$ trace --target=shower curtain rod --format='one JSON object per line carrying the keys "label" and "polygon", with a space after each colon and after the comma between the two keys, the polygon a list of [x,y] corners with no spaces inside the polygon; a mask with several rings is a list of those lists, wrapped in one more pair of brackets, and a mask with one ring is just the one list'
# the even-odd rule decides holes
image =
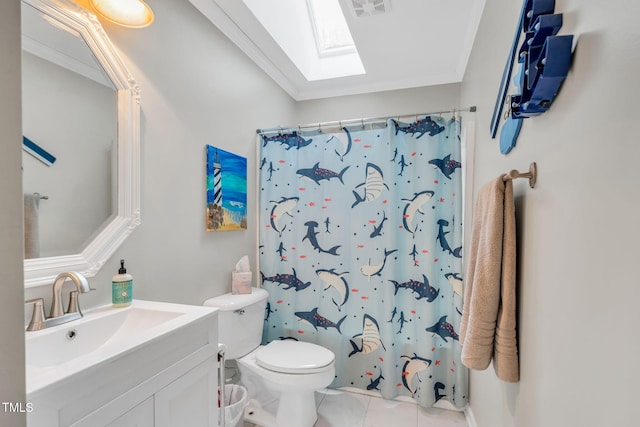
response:
{"label": "shower curtain rod", "polygon": [[402,117],[411,117],[426,116],[438,114],[465,112],[476,112],[476,106],[472,106],[464,109],[455,109],[423,113],[405,114],[394,116],[384,116],[368,118],[351,119],[307,124],[303,125],[289,126],[260,129],[261,128],[256,129],[256,134],[274,133],[281,132],[285,130],[291,130],[316,129],[322,131],[322,128],[341,127],[344,125],[362,124],[361,125],[386,122],[390,118],[395,118],[399,120]]}

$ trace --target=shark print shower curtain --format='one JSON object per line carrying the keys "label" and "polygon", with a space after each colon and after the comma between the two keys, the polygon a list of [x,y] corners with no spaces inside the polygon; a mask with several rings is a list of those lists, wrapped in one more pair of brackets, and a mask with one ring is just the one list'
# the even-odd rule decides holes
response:
{"label": "shark print shower curtain", "polygon": [[467,398],[467,371],[460,362],[461,349],[458,338],[462,307],[462,189],[459,122],[438,117],[426,117],[410,124],[389,119],[385,126],[345,127],[333,133],[293,131],[261,135],[260,176],[260,272],[263,286],[269,293],[263,341],[290,339],[315,343],[331,349],[336,355],[336,377],[331,387],[352,387],[379,391],[385,399],[401,395],[412,396],[421,406],[428,407],[443,398],[458,408],[465,407]]}

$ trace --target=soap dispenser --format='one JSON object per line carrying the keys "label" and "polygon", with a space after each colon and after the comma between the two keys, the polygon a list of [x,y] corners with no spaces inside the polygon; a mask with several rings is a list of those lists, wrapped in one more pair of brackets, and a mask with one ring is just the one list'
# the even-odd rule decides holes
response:
{"label": "soap dispenser", "polygon": [[124,264],[125,262],[123,258],[120,262],[121,265],[118,271],[118,274],[113,276],[112,281],[112,302],[114,307],[125,307],[130,305],[132,301],[132,295],[133,279],[132,275],[128,274]]}

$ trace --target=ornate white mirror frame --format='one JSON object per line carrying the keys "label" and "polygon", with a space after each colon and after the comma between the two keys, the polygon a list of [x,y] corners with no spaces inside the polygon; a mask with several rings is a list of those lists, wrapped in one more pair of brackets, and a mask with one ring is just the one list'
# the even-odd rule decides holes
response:
{"label": "ornate white mirror frame", "polygon": [[26,288],[52,283],[56,276],[63,271],[78,271],[89,277],[94,276],[140,222],[140,131],[139,88],[95,16],[69,0],[22,0],[22,1],[80,34],[91,50],[115,86],[117,95],[117,183],[117,204],[115,213],[103,227],[79,254],[42,258],[24,260],[24,278]]}

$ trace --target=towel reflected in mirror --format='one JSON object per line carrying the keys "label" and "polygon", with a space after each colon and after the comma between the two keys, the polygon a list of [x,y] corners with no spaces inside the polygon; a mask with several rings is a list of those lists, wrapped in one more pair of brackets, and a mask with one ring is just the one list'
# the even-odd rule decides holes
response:
{"label": "towel reflected in mirror", "polygon": [[25,259],[38,258],[40,254],[39,223],[39,204],[41,196],[38,192],[31,194],[24,194],[24,243]]}

